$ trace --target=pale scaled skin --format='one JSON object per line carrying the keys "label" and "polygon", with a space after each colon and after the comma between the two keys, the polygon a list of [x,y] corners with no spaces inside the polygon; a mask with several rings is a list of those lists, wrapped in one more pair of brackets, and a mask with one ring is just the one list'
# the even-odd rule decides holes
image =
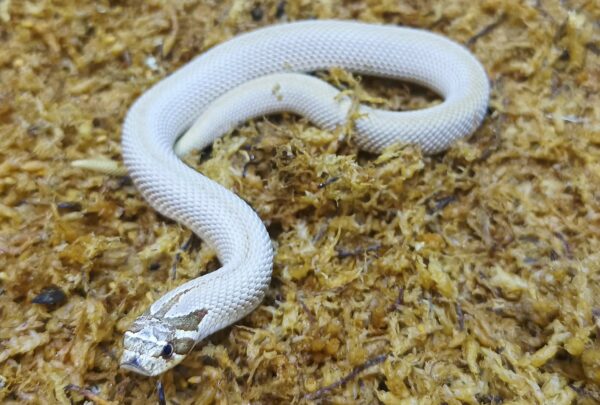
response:
{"label": "pale scaled skin", "polygon": [[458,139],[469,135],[481,124],[487,108],[490,87],[484,69],[466,48],[438,35],[415,29],[336,21],[308,21],[268,27],[239,36],[210,50],[160,82],[145,93],[131,107],[123,126],[123,156],[132,180],[152,207],[164,215],[182,223],[215,248],[222,268],[187,282],[165,294],[134,322],[125,334],[121,367],[148,376],[159,375],[182,361],[197,342],[244,317],[259,305],[270,282],[273,259],[272,243],[261,220],[245,202],[229,191],[182,163],[180,157],[191,150],[204,147],[248,119],[280,111],[292,111],[305,116],[328,131],[347,123],[351,101],[330,85],[303,73],[338,67],[357,73],[413,81],[434,90],[444,99],[443,103],[424,110],[401,112],[382,111],[361,106],[359,112],[364,116],[355,121],[355,139],[361,148],[376,153],[397,142],[419,144],[424,153],[437,153],[447,148]]}

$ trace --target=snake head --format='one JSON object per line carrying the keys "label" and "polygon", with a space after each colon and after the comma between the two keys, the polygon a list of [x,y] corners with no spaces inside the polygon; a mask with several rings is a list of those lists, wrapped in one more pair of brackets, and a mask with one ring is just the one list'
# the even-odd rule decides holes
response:
{"label": "snake head", "polygon": [[124,338],[124,349],[121,359],[120,366],[125,369],[146,376],[156,376],[170,369],[182,361],[193,348],[198,338],[197,328],[200,322],[207,312],[199,309],[183,317],[169,318],[159,317],[146,313],[136,319],[125,333]]}

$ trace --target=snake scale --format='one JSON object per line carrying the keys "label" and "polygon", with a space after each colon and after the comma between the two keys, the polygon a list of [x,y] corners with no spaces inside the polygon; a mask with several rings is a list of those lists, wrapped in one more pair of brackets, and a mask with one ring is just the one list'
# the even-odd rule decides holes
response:
{"label": "snake scale", "polygon": [[323,20],[298,22],[271,26],[240,35],[207,51],[149,89],[131,107],[124,121],[122,143],[124,160],[134,184],[152,207],[164,215],[185,225],[215,248],[222,268],[191,280],[168,292],[152,304],[125,332],[121,367],[148,376],[159,375],[182,361],[198,341],[244,317],[259,305],[270,282],[273,262],[273,247],[265,227],[253,209],[233,193],[184,164],[179,157],[191,150],[204,147],[248,119],[282,111],[291,111],[302,115],[328,131],[347,122],[351,101],[332,86],[306,73],[338,67],[356,73],[415,82],[433,90],[443,98],[443,102],[428,109],[402,112],[386,111],[360,106],[361,117],[354,122],[358,146],[368,151],[379,152],[386,147],[399,142],[419,144],[425,154],[445,150],[456,140],[472,133],[482,122],[488,105],[489,85],[484,68],[466,48],[439,35],[417,29],[343,21]]}

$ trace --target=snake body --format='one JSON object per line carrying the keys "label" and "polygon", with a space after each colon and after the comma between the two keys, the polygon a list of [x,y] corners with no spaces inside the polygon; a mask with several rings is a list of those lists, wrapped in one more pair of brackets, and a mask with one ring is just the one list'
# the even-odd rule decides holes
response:
{"label": "snake body", "polygon": [[488,104],[489,86],[485,70],[466,48],[441,36],[416,29],[338,21],[306,21],[268,27],[240,35],[204,53],[144,93],[131,107],[124,122],[122,143],[124,160],[134,183],[151,206],[164,215],[182,223],[215,248],[222,268],[192,280],[168,292],[150,306],[126,331],[121,366],[144,375],[158,375],[181,361],[198,341],[242,318],[259,305],[270,282],[273,259],[271,240],[259,217],[244,201],[228,190],[185,165],[179,157],[192,149],[203,147],[247,119],[279,111],[295,111],[328,130],[346,122],[351,102],[330,85],[304,73],[339,67],[361,74],[406,80],[426,86],[441,95],[445,101],[428,109],[404,112],[390,112],[360,106],[362,115],[355,123],[357,144],[368,151],[377,152],[396,142],[418,143],[426,154],[445,150],[457,139],[471,134],[481,123]]}

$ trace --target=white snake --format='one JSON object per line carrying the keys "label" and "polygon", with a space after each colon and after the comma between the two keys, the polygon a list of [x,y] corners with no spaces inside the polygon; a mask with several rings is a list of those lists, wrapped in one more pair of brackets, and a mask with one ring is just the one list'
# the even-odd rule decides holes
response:
{"label": "white snake", "polygon": [[360,107],[364,116],[355,122],[357,144],[368,151],[377,152],[390,145],[400,142],[419,144],[426,154],[445,150],[457,139],[471,134],[480,124],[486,112],[490,87],[484,69],[466,48],[439,35],[415,29],[337,21],[307,21],[268,27],[241,35],[208,51],[148,90],[131,107],[124,123],[122,144],[124,161],[135,184],[150,204],[164,215],[182,223],[215,248],[222,267],[218,270],[192,280],[165,294],[134,322],[125,334],[121,367],[149,376],[158,375],[179,363],[200,340],[246,316],[261,302],[271,278],[273,250],[269,235],[257,214],[236,195],[182,163],[180,156],[195,148],[202,148],[243,121],[274,112],[292,111],[303,115],[328,131],[345,123],[351,102],[330,85],[311,76],[299,74],[339,67],[356,73],[406,80],[426,86],[443,97],[443,103],[427,109],[407,112],[392,112]]}

